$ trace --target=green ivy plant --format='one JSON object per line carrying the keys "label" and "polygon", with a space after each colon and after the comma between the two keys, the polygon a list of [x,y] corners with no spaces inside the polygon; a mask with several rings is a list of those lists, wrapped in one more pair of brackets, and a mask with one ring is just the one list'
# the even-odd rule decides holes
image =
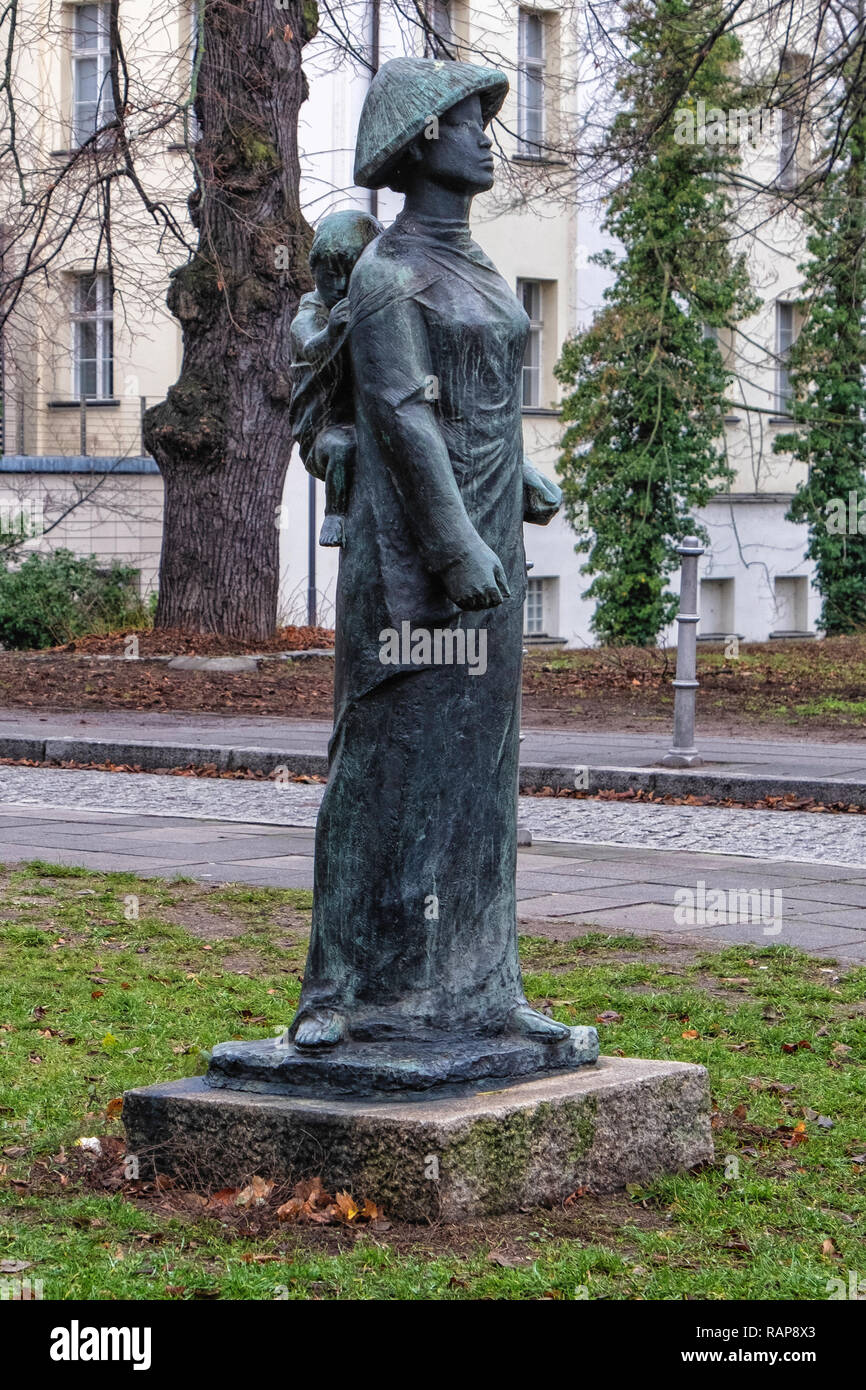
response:
{"label": "green ivy plant", "polygon": [[849,109],[857,113],[844,136],[847,147],[824,184],[821,196],[807,215],[809,230],[801,305],[804,324],[788,358],[792,397],[791,414],[797,429],[777,436],[773,447],[808,465],[808,477],[798,486],[788,517],[809,527],[808,556],[815,561],[815,583],[822,597],[821,628],[830,636],[866,629],[866,360],[866,251],[866,186],[866,79],[858,72],[849,83]]}
{"label": "green ivy plant", "polygon": [[[732,255],[728,239],[729,196],[725,176],[739,163],[736,142],[721,143],[701,126],[701,118],[742,105],[735,78],[738,41],[729,34],[713,37],[721,15],[719,4],[638,0],[627,8],[627,49],[616,89],[623,107],[609,131],[613,148],[619,151],[624,177],[608,202],[603,228],[620,242],[621,252],[605,251],[592,258],[615,273],[593,325],[565,342],[555,374],[568,390],[561,409],[565,425],[560,466],[566,516],[577,535],[576,552],[588,555],[581,572],[594,577],[584,596],[596,600],[592,628],[603,643],[650,646],[676,613],[676,597],[667,589],[668,576],[680,565],[675,546],[688,532],[703,533],[692,514],[733,479],[721,445],[730,373],[710,329],[722,329],[754,309],[743,255]],[[693,141],[683,137],[683,113],[692,113]],[[707,55],[694,72],[696,55],[706,47]]]}

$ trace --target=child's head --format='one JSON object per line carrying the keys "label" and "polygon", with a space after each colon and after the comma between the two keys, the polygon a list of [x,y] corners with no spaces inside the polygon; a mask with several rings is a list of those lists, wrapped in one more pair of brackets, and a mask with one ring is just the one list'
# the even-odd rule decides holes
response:
{"label": "child's head", "polygon": [[343,211],[329,214],[318,225],[310,253],[310,264],[319,294],[329,309],[347,294],[349,278],[355,264],[365,247],[383,231],[381,224],[371,215],[355,211]]}

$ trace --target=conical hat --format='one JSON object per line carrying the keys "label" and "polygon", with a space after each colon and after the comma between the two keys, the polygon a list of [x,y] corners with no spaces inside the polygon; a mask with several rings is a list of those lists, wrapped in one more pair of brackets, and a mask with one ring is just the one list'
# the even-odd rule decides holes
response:
{"label": "conical hat", "polygon": [[382,187],[397,156],[423,131],[430,121],[466,98],[476,94],[480,96],[484,125],[488,123],[501,107],[508,89],[507,77],[501,71],[459,61],[402,57],[387,61],[377,72],[368,91],[361,114],[356,145],[354,180],[356,185],[369,188]]}

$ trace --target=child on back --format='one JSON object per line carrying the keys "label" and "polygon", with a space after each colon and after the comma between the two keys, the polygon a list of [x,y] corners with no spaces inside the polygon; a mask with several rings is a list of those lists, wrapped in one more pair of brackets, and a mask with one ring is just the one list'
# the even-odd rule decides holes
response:
{"label": "child on back", "polygon": [[345,519],[354,464],[355,442],[351,381],[345,348],[348,329],[348,287],[352,269],[364,249],[383,229],[376,219],[367,214],[346,211],[330,214],[319,223],[310,253],[310,264],[317,289],[303,296],[290,330],[294,384],[290,408],[293,432],[306,469],[325,482],[325,516],[319,540],[323,546],[341,546],[345,539]]}

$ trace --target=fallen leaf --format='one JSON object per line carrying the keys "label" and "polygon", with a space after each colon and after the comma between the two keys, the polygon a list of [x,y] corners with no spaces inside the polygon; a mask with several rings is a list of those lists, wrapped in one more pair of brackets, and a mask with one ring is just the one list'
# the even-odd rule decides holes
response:
{"label": "fallen leaf", "polygon": [[346,1222],[351,1222],[359,1213],[359,1209],[352,1198],[346,1191],[336,1193],[335,1202],[339,1212]]}
{"label": "fallen leaf", "polygon": [[236,1199],[236,1205],[240,1206],[259,1205],[263,1203],[272,1192],[274,1185],[273,1180],[267,1180],[259,1176],[254,1176],[248,1185],[239,1192]]}

